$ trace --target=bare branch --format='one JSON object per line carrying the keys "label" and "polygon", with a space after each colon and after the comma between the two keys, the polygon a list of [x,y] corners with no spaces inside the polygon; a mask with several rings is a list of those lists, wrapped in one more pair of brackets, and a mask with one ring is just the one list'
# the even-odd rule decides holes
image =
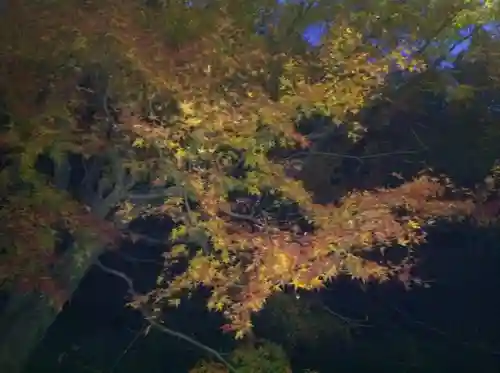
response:
{"label": "bare branch", "polygon": [[[180,332],[172,330],[161,323],[155,320],[153,316],[143,309],[138,309],[149,324],[164,333],[188,342],[197,347],[212,355],[229,369],[231,373],[237,373],[236,369],[217,351],[206,345]],[[105,266],[101,261],[97,260],[95,264],[102,270],[107,273],[121,278],[127,284],[129,293],[135,298],[141,296],[135,289],[131,278],[125,274],[112,268]]]}
{"label": "bare branch", "polygon": [[340,314],[334,311],[326,305],[322,305],[322,308],[328,313],[342,321],[345,324],[351,327],[369,327],[372,325],[368,325],[363,322],[367,320],[365,320],[359,321],[361,320],[354,320]]}
{"label": "bare branch", "polygon": [[185,194],[180,190],[184,188],[178,186],[174,186],[165,189],[161,189],[155,188],[151,190],[144,193],[137,193],[133,191],[128,195],[128,200],[133,203],[136,202],[142,202],[160,198],[177,197],[183,196]]}
{"label": "bare branch", "polygon": [[358,161],[361,163],[365,160],[369,159],[373,159],[385,157],[405,155],[416,154],[421,151],[415,150],[408,150],[406,151],[400,151],[380,153],[370,154],[357,156],[353,155],[328,152],[315,151],[303,152],[293,154],[286,158],[287,160],[300,157],[304,155],[313,156],[324,156],[328,157],[337,158],[353,159]]}

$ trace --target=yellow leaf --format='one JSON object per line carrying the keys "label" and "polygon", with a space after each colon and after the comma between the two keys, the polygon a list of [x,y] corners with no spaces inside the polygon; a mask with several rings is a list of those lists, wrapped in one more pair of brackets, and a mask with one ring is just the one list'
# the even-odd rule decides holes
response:
{"label": "yellow leaf", "polygon": [[145,140],[142,138],[139,137],[135,139],[132,145],[134,147],[141,148],[145,146]]}
{"label": "yellow leaf", "polygon": [[320,277],[315,277],[310,281],[309,286],[313,288],[320,288],[324,286],[323,282]]}
{"label": "yellow leaf", "polygon": [[218,311],[222,311],[224,308],[224,304],[221,302],[219,302],[215,304],[215,309]]}
{"label": "yellow leaf", "polygon": [[179,307],[179,306],[181,302],[181,300],[177,298],[173,299],[170,299],[168,302],[170,306]]}
{"label": "yellow leaf", "polygon": [[202,121],[200,118],[196,117],[193,116],[186,119],[185,123],[191,126],[196,126],[203,122]]}
{"label": "yellow leaf", "polygon": [[242,330],[238,330],[235,335],[235,339],[238,340],[242,339],[243,338],[245,334]]}
{"label": "yellow leaf", "polygon": [[185,115],[190,115],[194,114],[193,103],[188,101],[183,101],[179,104],[180,108]]}
{"label": "yellow leaf", "polygon": [[417,222],[413,220],[409,220],[408,222],[408,226],[413,229],[417,229],[421,228],[420,224]]}

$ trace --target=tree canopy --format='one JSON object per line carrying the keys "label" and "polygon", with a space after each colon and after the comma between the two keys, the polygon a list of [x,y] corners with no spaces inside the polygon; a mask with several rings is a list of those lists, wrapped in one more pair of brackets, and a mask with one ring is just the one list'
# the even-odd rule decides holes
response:
{"label": "tree canopy", "polygon": [[[149,317],[159,316],[164,306],[174,306],[201,287],[211,290],[206,307],[223,313],[229,322],[223,328],[241,338],[252,329],[252,315],[262,309],[269,296],[289,286],[305,290],[319,289],[342,273],[364,282],[396,279],[411,286],[414,247],[425,240],[426,226],[440,219],[472,219],[483,224],[495,215],[480,193],[489,184],[465,185],[445,161],[433,169],[427,164],[411,164],[401,176],[394,173],[394,163],[412,160],[425,146],[443,154],[446,143],[437,131],[427,140],[414,133],[418,149],[384,151],[373,139],[380,132],[390,141],[387,121],[397,113],[402,117],[399,131],[408,131],[405,115],[420,116],[425,122],[425,114],[407,112],[415,91],[448,97],[447,116],[457,107],[489,92],[441,67],[446,63],[467,66],[481,59],[485,75],[496,82],[498,42],[487,29],[498,17],[498,4],[491,1],[289,1],[282,4],[267,0],[159,1],[119,0],[83,1],[14,1],[10,2],[0,22],[0,84],[4,106],[2,118],[0,187],[2,191],[0,282],[11,292],[42,291],[58,310],[105,247],[116,248],[121,240],[158,240],[129,231],[128,222],[144,216],[170,216],[176,226],[165,239],[165,265],[156,288],[147,294],[134,293],[131,304]],[[312,47],[302,36],[310,25],[323,25],[320,45]],[[499,135],[490,122],[482,124],[485,146]],[[450,59],[450,52],[468,40],[472,47]],[[473,110],[491,112],[491,103],[485,100]],[[478,171],[484,178],[494,165]]]}

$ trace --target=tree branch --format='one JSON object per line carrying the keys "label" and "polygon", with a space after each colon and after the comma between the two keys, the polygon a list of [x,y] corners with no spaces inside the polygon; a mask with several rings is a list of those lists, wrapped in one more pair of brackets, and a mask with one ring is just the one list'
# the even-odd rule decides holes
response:
{"label": "tree branch", "polygon": [[55,161],[54,162],[55,169],[54,174],[54,183],[56,187],[60,190],[68,190],[70,182],[71,165],[68,160],[68,154],[65,154],[63,158],[59,162]]}
{"label": "tree branch", "polygon": [[307,151],[295,153],[285,158],[288,160],[296,158],[300,158],[301,156],[306,155],[311,157],[318,156],[324,156],[328,157],[337,158],[353,159],[359,161],[361,164],[364,160],[385,157],[404,155],[416,154],[420,152],[419,150],[409,150],[407,151],[399,151],[379,153],[363,155],[358,156],[347,154],[343,154],[331,152],[311,151]]}
{"label": "tree branch", "polygon": [[158,188],[154,188],[144,193],[136,192],[132,190],[127,199],[132,203],[148,201],[161,198],[163,199],[169,197],[184,197],[183,187],[178,186],[174,186],[158,190]]}
{"label": "tree branch", "polygon": [[328,313],[340,320],[345,324],[349,326],[350,327],[371,327],[371,325],[368,325],[363,322],[367,320],[358,321],[360,320],[354,320],[340,314],[334,311],[326,305],[322,305],[322,308]]}
{"label": "tree branch", "polygon": [[[236,368],[231,365],[219,352],[180,332],[175,331],[156,321],[152,315],[145,310],[139,308],[139,310],[147,322],[152,326],[164,333],[183,340],[199,348],[212,355],[229,369],[231,373],[237,373]],[[95,264],[98,267],[105,272],[120,278],[127,284],[129,293],[135,298],[142,297],[135,289],[132,279],[122,272],[116,270],[106,266],[98,259]]]}

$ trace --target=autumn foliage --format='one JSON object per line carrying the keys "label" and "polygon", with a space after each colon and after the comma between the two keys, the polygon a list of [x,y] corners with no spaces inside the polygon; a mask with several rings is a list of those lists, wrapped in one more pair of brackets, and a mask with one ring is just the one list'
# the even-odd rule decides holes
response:
{"label": "autumn foliage", "polygon": [[[320,115],[331,119],[330,127],[345,131],[354,144],[368,131],[361,115],[363,109],[381,100],[389,77],[396,73],[417,74],[429,68],[424,56],[409,45],[388,40],[384,50],[369,43],[361,18],[352,17],[352,9],[326,2],[323,9],[333,18],[319,48],[298,44],[295,36],[279,30],[270,17],[261,19],[269,34],[259,35],[254,31],[262,7],[271,13],[276,6],[261,2],[232,1],[194,2],[191,8],[173,0],[168,7],[150,6],[131,0],[40,2],[17,0],[10,4],[10,21],[0,27],[0,72],[10,122],[2,137],[8,162],[3,166],[0,181],[6,204],[0,211],[2,237],[8,237],[5,258],[0,266],[0,280],[22,281],[29,267],[36,266],[34,273],[50,273],[48,260],[54,257],[55,231],[61,224],[72,232],[83,229],[101,236],[107,244],[126,235],[122,225],[111,228],[93,216],[72,193],[54,188],[53,176],[43,177],[34,169],[39,156],[47,153],[55,159],[74,152],[85,158],[106,156],[109,149],[134,181],[148,183],[150,190],[164,193],[161,203],[144,207],[140,214],[173,216],[177,225],[171,235],[171,248],[165,255],[165,270],[155,290],[131,303],[137,307],[151,307],[156,311],[168,304],[177,304],[183,296],[201,286],[211,289],[208,307],[224,313],[239,338],[251,328],[251,315],[261,309],[270,295],[289,285],[306,290],[318,289],[342,273],[363,281],[383,281],[393,278],[412,280],[404,275],[413,263],[412,248],[425,240],[425,226],[434,220],[469,216],[475,211],[474,200],[452,186],[447,179],[425,171],[395,187],[350,191],[340,199],[321,204],[303,183],[307,169],[292,175],[286,159],[275,154],[312,151],[315,141],[297,129],[298,119]],[[131,187],[115,207],[115,217],[125,218],[137,202]],[[104,76],[102,89],[83,87],[80,80],[87,70],[98,69]],[[80,115],[87,91],[97,108],[89,121]],[[384,257],[384,248],[397,247],[403,254],[398,262]],[[7,173],[19,169],[19,182],[32,191],[24,193]],[[313,177],[322,177],[328,170],[312,171]],[[451,19],[461,12],[450,5]],[[164,20],[191,20],[176,25]],[[300,16],[302,5],[296,4],[294,9]],[[183,34],[173,30],[184,26]]]}

